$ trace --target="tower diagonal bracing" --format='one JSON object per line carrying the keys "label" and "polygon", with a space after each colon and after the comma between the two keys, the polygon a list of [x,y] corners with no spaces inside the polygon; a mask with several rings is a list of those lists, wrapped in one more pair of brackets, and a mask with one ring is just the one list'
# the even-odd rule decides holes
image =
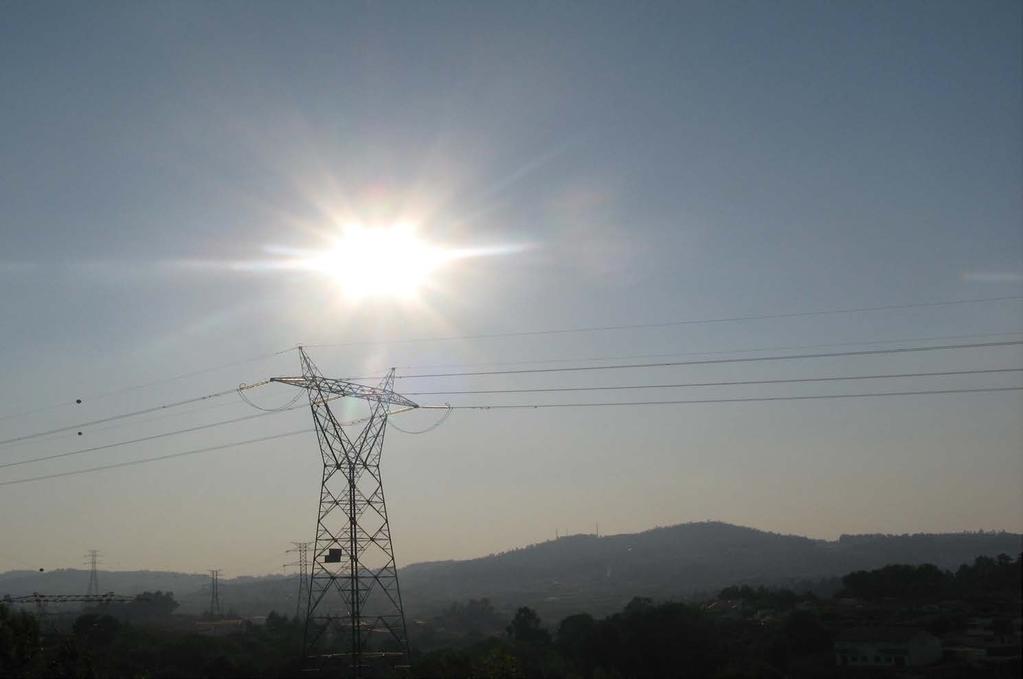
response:
{"label": "tower diagonal bracing", "polygon": [[[306,389],[323,464],[315,538],[309,566],[303,655],[313,664],[322,666],[339,664],[355,677],[374,675],[407,664],[407,632],[380,467],[388,415],[392,407],[417,408],[417,404],[393,391],[394,371],[388,373],[377,388],[323,376],[301,347],[302,377],[284,377],[271,380]],[[369,407],[369,415],[357,423],[341,423],[329,405],[340,396],[364,400]]]}

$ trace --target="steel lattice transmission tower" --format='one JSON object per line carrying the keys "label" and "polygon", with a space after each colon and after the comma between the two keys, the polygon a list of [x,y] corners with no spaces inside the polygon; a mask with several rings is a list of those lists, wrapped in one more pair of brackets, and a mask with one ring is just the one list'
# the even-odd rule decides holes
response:
{"label": "steel lattice transmission tower", "polygon": [[99,594],[97,567],[99,555],[98,550],[92,549],[86,555],[87,563],[90,567],[90,577],[87,589],[87,595],[94,596]]}
{"label": "steel lattice transmission tower", "polygon": [[297,567],[298,577],[298,591],[296,603],[296,618],[302,618],[303,608],[308,605],[308,589],[309,569],[308,552],[311,542],[292,542],[293,547],[284,553],[297,553],[297,559],[284,565]]}
{"label": "steel lattice transmission tower", "polygon": [[209,570],[211,580],[210,581],[211,592],[210,595],[210,606],[209,613],[212,618],[218,618],[222,616],[221,605],[219,595],[219,581],[220,569]]}
{"label": "steel lattice transmission tower", "polygon": [[[275,378],[271,380],[307,389],[323,466],[314,548],[311,560],[303,648],[303,657],[323,664],[339,659],[347,664],[352,676],[361,677],[389,664],[393,667],[407,665],[408,651],[406,627],[380,469],[381,456],[388,415],[392,406],[408,409],[418,405],[393,391],[394,369],[390,371],[377,388],[322,376],[303,348],[299,347],[302,376]],[[342,397],[360,398],[369,404],[369,416],[356,423],[342,423],[331,410],[330,402]]]}

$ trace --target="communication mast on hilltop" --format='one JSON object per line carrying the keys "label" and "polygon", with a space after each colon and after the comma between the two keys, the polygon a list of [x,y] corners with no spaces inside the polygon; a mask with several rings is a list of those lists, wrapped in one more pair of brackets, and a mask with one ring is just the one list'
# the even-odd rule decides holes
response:
{"label": "communication mast on hilltop", "polygon": [[[371,671],[371,664],[407,665],[408,654],[407,632],[380,470],[380,460],[387,421],[392,405],[404,409],[418,408],[417,404],[393,391],[394,369],[390,370],[377,388],[323,376],[303,348],[299,347],[302,377],[274,377],[271,381],[303,388],[307,391],[323,465],[315,540],[310,569],[303,648],[303,657],[324,666],[333,660],[346,660],[352,676],[361,678]],[[366,400],[370,409],[369,416],[357,422],[342,423],[332,411],[329,402],[344,397]]]}

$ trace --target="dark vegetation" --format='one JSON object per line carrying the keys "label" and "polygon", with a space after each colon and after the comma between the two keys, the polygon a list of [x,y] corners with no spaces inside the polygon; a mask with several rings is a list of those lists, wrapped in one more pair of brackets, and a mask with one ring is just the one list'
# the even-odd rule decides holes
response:
{"label": "dark vegetation", "polygon": [[1015,567],[1011,558],[1003,554],[994,558],[979,556],[972,565],[964,563],[956,572],[944,571],[929,563],[917,566],[892,565],[872,571],[859,571],[848,574],[842,579],[843,587],[839,595],[872,600],[895,598],[908,601],[920,601],[965,598],[981,600],[987,597],[997,597],[1020,586],[1019,568]]}
{"label": "dark vegetation", "polygon": [[[1021,560],[1005,557],[981,557],[951,572],[932,565],[896,565],[844,575],[834,598],[821,598],[812,592],[750,585],[729,586],[700,603],[658,602],[637,596],[615,613],[600,618],[587,613],[570,614],[549,627],[532,607],[520,607],[506,618],[486,598],[450,605],[433,617],[410,621],[413,649],[411,677],[539,677],[592,679],[618,677],[833,677],[862,676],[834,666],[833,639],[844,627],[868,624],[921,625],[936,635],[954,635],[964,629],[970,616],[983,615],[995,618],[1019,615]],[[46,629],[33,614],[0,604],[0,677],[146,677],[159,678],[303,676],[296,661],[303,631],[298,620],[272,612],[261,621],[223,620],[173,615],[177,604],[169,593],[147,593],[131,603],[69,617],[63,630]],[[933,677],[1015,677],[1020,669],[1018,658],[993,665],[969,665],[948,661],[928,672]]]}
{"label": "dark vegetation", "polygon": [[944,534],[842,536],[838,541],[816,540],[799,536],[783,535],[717,522],[700,522],[664,527],[638,533],[607,536],[575,535],[477,559],[414,564],[402,570],[402,585],[409,607],[416,611],[434,611],[451,602],[487,597],[498,610],[510,611],[527,604],[547,619],[559,619],[583,609],[597,616],[621,611],[634,595],[658,600],[703,598],[738,582],[800,589],[813,588],[819,596],[833,593],[823,581],[852,571],[874,569],[890,564],[932,564],[942,569],[954,569],[979,555],[1016,554],[1023,548],[1019,534],[988,532]]}

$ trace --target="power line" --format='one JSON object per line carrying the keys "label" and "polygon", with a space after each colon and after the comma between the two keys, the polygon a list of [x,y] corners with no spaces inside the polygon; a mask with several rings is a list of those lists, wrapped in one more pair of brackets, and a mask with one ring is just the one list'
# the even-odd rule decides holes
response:
{"label": "power line", "polygon": [[160,405],[90,421],[70,425],[36,433],[19,436],[0,441],[0,445],[5,445],[58,433],[84,428],[90,426],[127,418],[198,402],[217,398],[266,385],[269,381],[265,380],[249,385],[244,385],[231,389]]}
{"label": "power line", "polygon": [[[92,452],[160,439],[191,433],[248,420],[300,409],[306,406],[292,405],[282,408],[266,409],[252,404],[257,409],[263,411],[253,415],[246,415],[185,428],[132,440],[113,443],[60,453],[0,464],[0,469],[35,462],[40,462]],[[396,415],[405,412],[411,408],[404,408],[390,413]],[[347,423],[354,424],[365,420],[365,418],[359,418]],[[326,401],[334,401],[341,397],[329,397]]]}
{"label": "power line", "polygon": [[[341,347],[378,344],[394,344],[441,341],[468,340],[555,334],[564,334],[665,327],[696,324],[706,324],[844,314],[971,304],[1015,301],[1022,300],[1023,296],[1005,296],[908,304],[850,308],[701,319],[688,319],[663,322],[524,331],[470,335],[414,338],[399,340],[368,340],[340,343],[310,344],[306,347]],[[296,346],[259,355],[253,357],[186,372],[140,384],[128,386],[89,396],[84,400],[96,400],[125,393],[271,358],[296,350]],[[0,416],[0,421],[33,414],[56,408],[81,404],[83,398],[63,401]],[[604,360],[600,359],[579,359],[584,360]],[[872,342],[863,342],[858,344],[868,344]]]}
{"label": "power line", "polygon": [[[129,422],[116,421],[103,427],[90,428],[89,433],[103,432],[130,426],[136,426],[163,420],[181,417],[201,412],[206,412],[245,404],[230,402],[216,404],[207,404],[192,408],[164,413],[154,417],[145,418]],[[10,449],[15,447],[40,443],[48,443],[54,441],[60,441],[65,439],[76,438],[76,433],[72,431],[61,435],[51,435],[43,440],[33,439],[7,444],[6,447]]]}
{"label": "power line", "polygon": [[[439,427],[451,416],[452,409],[448,406],[445,411],[436,421],[424,428],[416,430],[405,429],[389,421],[388,426],[402,433],[412,435],[419,435],[431,432]],[[399,411],[392,414],[397,414],[403,411]]]}
{"label": "power line", "polygon": [[[129,440],[61,453],[0,464],[0,469],[56,459],[128,445],[209,429],[299,409],[306,406],[295,405],[285,408],[269,410],[264,408],[260,413],[172,431]],[[400,414],[412,409],[406,408],[390,412],[391,415]],[[360,418],[344,424],[355,424],[363,421],[367,418]],[[335,396],[324,400],[335,400],[340,397]]]}
{"label": "power line", "polygon": [[225,426],[287,411],[279,411],[265,412],[229,419],[192,427],[166,432],[129,440],[44,456],[0,464],[0,469],[27,464],[57,459],[129,445],[150,441],[193,432]]}
{"label": "power line", "polygon": [[991,369],[901,373],[887,373],[867,375],[806,378],[725,381],[658,384],[533,388],[513,389],[434,391],[412,392],[403,392],[407,395],[453,395],[562,392],[627,390],[696,387],[799,383],[921,377],[990,374],[1013,372],[1023,372],[1023,368]]}
{"label": "power line", "polygon": [[8,486],[44,480],[78,475],[143,464],[222,450],[230,448],[284,438],[310,432],[308,428],[266,436],[225,444],[196,449],[154,457],[128,461],[78,470],[5,481],[0,481],[0,486]]}
{"label": "power line", "polygon": [[[419,406],[420,410],[438,409],[456,410],[538,409],[631,406],[647,406],[786,401],[829,399],[931,395],[1023,391],[1023,387],[994,387],[990,388],[956,389],[848,394],[832,394],[801,396],[757,397],[746,398],[620,402],[570,403],[546,404],[455,405]],[[211,452],[308,433],[308,428],[278,434],[148,458],[128,461],[78,470],[5,481],[0,481],[0,487],[91,473]]]}
{"label": "power line", "polygon": [[[486,371],[455,372],[397,375],[395,379],[404,379],[475,376],[569,372],[621,369],[670,367],[681,366],[753,362],[839,357],[892,354],[973,348],[1015,346],[1023,344],[1021,340],[1011,341],[941,345],[918,347],[908,347],[859,351],[798,354],[774,356],[747,357],[688,361],[606,365],[600,366],[587,366]],[[365,380],[378,379],[369,375],[365,377],[350,378]]]}
{"label": "power line", "polygon": [[327,343],[302,345],[308,348],[346,347],[373,344],[397,344],[444,341],[490,339],[544,335],[566,334],[668,327],[688,325],[793,318],[909,309],[1022,300],[1023,296],[1011,296],[953,300],[895,305],[884,305],[868,307],[858,307],[769,314],[759,314],[740,316],[682,320],[659,322],[526,331],[455,336],[426,337],[395,340],[366,340],[338,343]]}
{"label": "power line", "polygon": [[1023,331],[1008,332],[918,337],[879,340],[869,340],[803,345],[788,345],[725,350],[619,355],[579,358],[559,358],[507,361],[497,361],[470,363],[396,366],[400,370],[449,369],[509,365],[531,365],[557,363],[578,363],[608,361],[633,360],[687,356],[702,356],[751,353],[766,351],[791,351],[849,346],[863,346],[914,342],[945,341],[1014,336],[1021,335]]}
{"label": "power line", "polygon": [[458,405],[420,406],[421,409],[486,410],[509,409],[530,409],[627,406],[683,405],[688,404],[704,404],[807,400],[903,396],[959,394],[993,392],[1023,391],[1023,386],[1003,387],[887,392],[878,392],[851,394],[829,394],[798,396],[757,397],[739,398],[686,400],[641,401],[637,402],[595,402],[536,404]]}
{"label": "power line", "polygon": [[138,390],[187,378],[259,361],[285,353],[293,349],[286,350],[263,354],[249,358],[187,372],[165,378],[155,380],[145,383],[123,387],[113,390],[73,400],[54,403],[37,407],[27,410],[0,416],[0,421],[33,414],[56,408],[81,404],[83,400],[98,400],[126,392]]}
{"label": "power line", "polygon": [[[441,341],[469,340],[556,334],[565,334],[679,326],[683,325],[749,321],[884,311],[984,303],[1015,301],[1022,300],[1023,296],[1004,296],[907,304],[822,310],[701,319],[688,319],[662,322],[523,331],[469,335],[414,338],[399,340],[366,340],[342,343],[310,344],[306,347],[341,347],[380,344],[396,344]],[[89,396],[86,400],[96,400],[127,392],[133,391],[271,358],[296,350],[296,346],[259,355],[253,357],[186,372],[140,384],[128,386]],[[33,414],[56,408],[80,404],[83,399],[63,401],[0,416],[0,421]]]}

